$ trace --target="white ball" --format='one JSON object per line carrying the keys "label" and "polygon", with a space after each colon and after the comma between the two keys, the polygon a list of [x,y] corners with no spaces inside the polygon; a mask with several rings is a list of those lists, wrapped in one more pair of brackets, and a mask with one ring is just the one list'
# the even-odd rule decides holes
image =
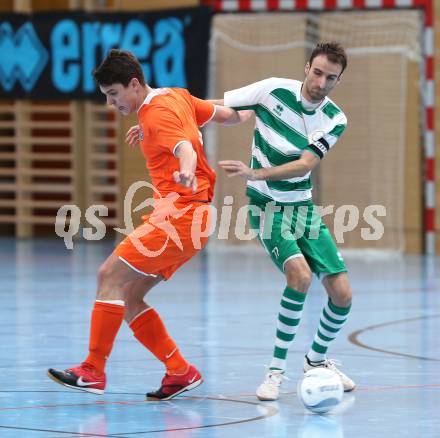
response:
{"label": "white ball", "polygon": [[334,371],[321,367],[317,367],[306,372],[298,384],[298,396],[300,400],[306,408],[315,413],[325,413],[339,404],[343,397],[343,387],[341,379]]}

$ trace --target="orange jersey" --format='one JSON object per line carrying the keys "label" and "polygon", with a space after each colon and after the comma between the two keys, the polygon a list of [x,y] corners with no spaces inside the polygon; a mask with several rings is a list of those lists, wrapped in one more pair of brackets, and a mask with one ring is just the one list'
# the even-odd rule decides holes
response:
{"label": "orange jersey", "polygon": [[[138,117],[141,130],[140,138],[142,151],[147,162],[147,167],[153,184],[163,197],[172,192],[178,193],[183,201],[199,201],[208,202],[212,200],[215,181],[215,172],[209,165],[204,151],[202,137],[198,127],[202,126],[214,116],[215,106],[209,102],[201,100],[191,95],[186,89],[174,88],[154,89],[147,97],[138,111]],[[191,143],[197,155],[197,165],[195,174],[197,179],[197,190],[194,194],[191,189],[176,183],[173,178],[173,172],[180,169],[179,160],[174,154],[176,147],[185,140]]]}

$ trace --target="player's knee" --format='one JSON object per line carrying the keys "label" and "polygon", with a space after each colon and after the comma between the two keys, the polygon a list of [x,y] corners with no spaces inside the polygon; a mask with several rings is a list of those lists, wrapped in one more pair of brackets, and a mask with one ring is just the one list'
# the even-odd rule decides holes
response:
{"label": "player's knee", "polygon": [[333,304],[339,307],[346,308],[350,306],[352,301],[352,291],[351,289],[348,285],[347,287],[341,288],[333,291],[330,296]]}
{"label": "player's knee", "polygon": [[307,265],[295,266],[297,265],[287,263],[285,267],[285,273],[288,287],[301,292],[307,292],[310,286],[312,279],[312,273],[310,269]]}
{"label": "player's knee", "polygon": [[349,283],[346,273],[339,273],[324,277],[323,282],[325,286],[333,304],[339,307],[345,308],[351,305],[352,299],[352,290]]}
{"label": "player's knee", "polygon": [[348,286],[339,292],[336,299],[337,299],[337,303],[334,303],[338,306],[344,308],[350,306],[352,301],[352,289]]}
{"label": "player's knee", "polygon": [[111,281],[115,283],[116,283],[117,277],[117,266],[115,266],[115,264],[108,260],[106,260],[100,267],[98,270],[97,277],[98,285],[102,285],[107,282]]}

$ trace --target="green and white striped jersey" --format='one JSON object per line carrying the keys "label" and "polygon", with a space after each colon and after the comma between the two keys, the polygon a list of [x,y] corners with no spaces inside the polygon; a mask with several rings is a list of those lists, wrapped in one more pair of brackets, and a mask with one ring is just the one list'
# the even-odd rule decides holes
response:
{"label": "green and white striped jersey", "polygon": [[[256,123],[253,140],[251,168],[265,168],[277,166],[299,159],[304,150],[308,150],[322,159],[337,141],[345,129],[347,122],[346,117],[339,107],[330,99],[326,97],[316,110],[308,111],[301,105],[301,90],[302,82],[296,80],[280,78],[269,78],[238,89],[229,91],[224,94],[224,105],[237,109],[251,109],[255,111]],[[282,205],[288,205],[310,201],[312,197],[312,186],[309,172],[306,176],[279,181],[247,181],[247,195],[255,202],[259,204],[265,204],[272,201]]]}

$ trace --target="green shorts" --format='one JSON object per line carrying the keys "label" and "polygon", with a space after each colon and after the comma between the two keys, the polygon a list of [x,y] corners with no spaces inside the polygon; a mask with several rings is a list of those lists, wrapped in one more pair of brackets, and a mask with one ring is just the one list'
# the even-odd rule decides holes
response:
{"label": "green shorts", "polygon": [[344,261],[328,229],[321,219],[318,208],[310,202],[304,205],[277,206],[273,203],[269,203],[265,206],[258,205],[250,200],[249,211],[249,219],[251,227],[257,231],[259,239],[277,267],[283,272],[285,264],[288,260],[303,255],[310,268],[318,277],[323,274],[333,274],[347,271]]}

